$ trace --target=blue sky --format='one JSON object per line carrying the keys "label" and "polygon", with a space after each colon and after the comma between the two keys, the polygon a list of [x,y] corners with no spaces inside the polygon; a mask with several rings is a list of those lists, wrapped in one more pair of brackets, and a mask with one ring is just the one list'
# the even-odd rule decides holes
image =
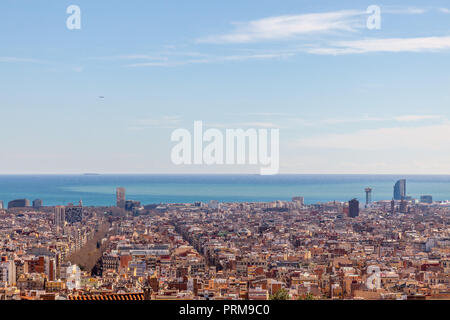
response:
{"label": "blue sky", "polygon": [[[377,1],[231,1],[138,1],[43,1],[2,0],[0,5],[0,99],[2,150],[0,157],[0,173],[166,173],[259,172],[259,167],[174,166],[170,160],[170,134],[176,128],[192,128],[194,120],[201,120],[208,126],[220,128],[280,128],[280,173],[450,173],[450,113],[450,6],[447,1]],[[81,7],[81,30],[66,29],[67,7],[72,3]],[[381,7],[381,30],[369,30],[366,26],[368,5]]]}

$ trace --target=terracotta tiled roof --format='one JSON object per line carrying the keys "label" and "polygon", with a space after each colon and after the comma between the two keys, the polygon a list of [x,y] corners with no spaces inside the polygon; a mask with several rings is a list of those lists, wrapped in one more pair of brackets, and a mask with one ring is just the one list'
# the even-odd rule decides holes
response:
{"label": "terracotta tiled roof", "polygon": [[127,301],[144,300],[144,294],[142,293],[126,293],[124,294],[100,294],[90,295],[86,294],[82,295],[69,295],[69,300],[86,301],[119,301],[117,300],[123,301]]}

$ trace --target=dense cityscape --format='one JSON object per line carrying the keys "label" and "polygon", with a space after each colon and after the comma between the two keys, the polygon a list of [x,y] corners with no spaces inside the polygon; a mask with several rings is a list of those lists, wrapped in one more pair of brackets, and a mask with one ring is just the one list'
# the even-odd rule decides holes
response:
{"label": "dense cityscape", "polygon": [[393,200],[372,201],[372,188],[365,187],[366,201],[330,202],[306,205],[302,196],[294,196],[291,201],[228,203],[216,201],[175,204],[156,204],[142,205],[139,201],[127,200],[125,188],[118,187],[116,191],[116,207],[85,207],[82,202],[60,206],[45,206],[42,200],[21,199],[10,201],[6,209],[0,201],[0,300],[278,300],[344,299],[371,300],[450,299],[450,236],[449,231],[450,201],[433,201],[431,194],[414,199],[406,195],[406,180],[400,180],[394,185]]}

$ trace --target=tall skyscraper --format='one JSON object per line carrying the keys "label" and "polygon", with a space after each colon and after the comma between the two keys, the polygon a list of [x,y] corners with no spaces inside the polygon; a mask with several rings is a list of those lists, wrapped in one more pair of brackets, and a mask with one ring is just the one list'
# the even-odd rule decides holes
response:
{"label": "tall skyscraper", "polygon": [[116,190],[116,203],[117,207],[121,208],[125,208],[125,188],[121,187],[118,187]]}
{"label": "tall skyscraper", "polygon": [[33,208],[38,209],[42,207],[43,205],[43,201],[40,199],[36,199],[34,200],[33,200],[32,204]]}
{"label": "tall skyscraper", "polygon": [[394,200],[401,200],[405,198],[406,196],[406,181],[405,179],[401,179],[396,182],[394,186],[394,190],[393,197],[394,195]]}
{"label": "tall skyscraper", "polygon": [[366,198],[366,208],[371,202],[372,194],[372,190],[369,186],[368,188],[365,188]]}
{"label": "tall skyscraper", "polygon": [[357,217],[359,214],[359,202],[357,199],[353,199],[348,202],[349,206],[349,210],[348,213],[349,217]]}
{"label": "tall skyscraper", "polygon": [[292,202],[296,202],[300,204],[299,205],[303,206],[304,204],[304,197],[302,196],[297,196],[292,198]]}
{"label": "tall skyscraper", "polygon": [[59,229],[60,229],[64,226],[65,218],[65,207],[63,206],[55,206],[54,211],[54,225]]}

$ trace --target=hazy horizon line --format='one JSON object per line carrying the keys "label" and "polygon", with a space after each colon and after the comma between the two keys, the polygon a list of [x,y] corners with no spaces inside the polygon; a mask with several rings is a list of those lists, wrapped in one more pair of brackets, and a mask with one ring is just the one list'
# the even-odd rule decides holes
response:
{"label": "hazy horizon line", "polygon": [[[225,175],[258,176],[263,176],[258,173],[166,173],[154,172],[144,173],[146,172],[138,173],[132,173],[122,172],[116,173],[112,172],[106,173],[86,172],[78,173],[70,173],[59,172],[55,173],[0,173],[0,176],[28,175],[82,175],[86,176],[93,175],[91,176],[106,175],[189,175],[193,176],[218,175],[227,176]],[[280,173],[272,176],[301,175],[361,175],[394,176],[450,176],[450,173]]]}

